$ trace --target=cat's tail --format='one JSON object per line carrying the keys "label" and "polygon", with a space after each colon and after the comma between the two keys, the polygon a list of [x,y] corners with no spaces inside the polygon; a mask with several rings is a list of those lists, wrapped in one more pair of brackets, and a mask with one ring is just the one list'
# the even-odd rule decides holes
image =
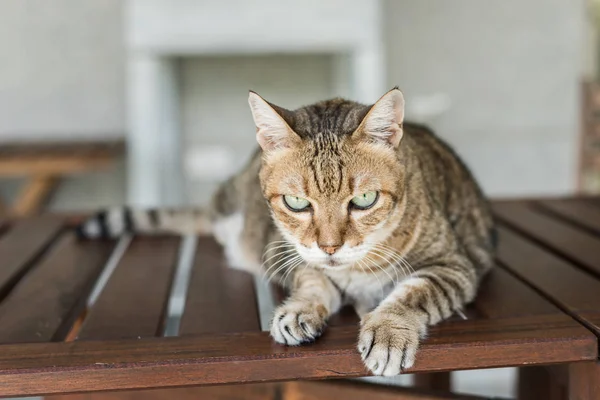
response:
{"label": "cat's tail", "polygon": [[213,230],[209,211],[205,209],[134,209],[127,207],[120,207],[100,211],[80,224],[77,228],[77,235],[82,238],[115,238],[127,233],[158,234],[210,234]]}

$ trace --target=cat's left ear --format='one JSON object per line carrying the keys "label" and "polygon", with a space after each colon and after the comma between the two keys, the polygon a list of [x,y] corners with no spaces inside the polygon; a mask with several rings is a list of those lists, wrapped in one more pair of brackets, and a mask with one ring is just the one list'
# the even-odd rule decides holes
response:
{"label": "cat's left ear", "polygon": [[377,141],[386,143],[396,148],[399,144],[403,134],[402,126],[404,118],[404,108],[405,104],[404,97],[401,91],[396,87],[388,92],[377,101],[371,108],[361,123],[355,134],[372,141]]}

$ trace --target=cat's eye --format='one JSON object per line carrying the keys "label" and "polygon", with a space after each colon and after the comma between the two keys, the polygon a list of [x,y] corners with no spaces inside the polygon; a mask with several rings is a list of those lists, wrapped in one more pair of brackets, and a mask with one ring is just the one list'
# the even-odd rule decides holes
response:
{"label": "cat's eye", "polygon": [[374,191],[370,191],[354,197],[351,201],[351,205],[355,208],[364,210],[371,207],[375,204],[379,197],[378,192]]}
{"label": "cat's eye", "polygon": [[284,194],[283,198],[285,205],[291,210],[296,212],[303,211],[309,208],[311,203],[307,200],[303,198],[295,196],[285,195]]}

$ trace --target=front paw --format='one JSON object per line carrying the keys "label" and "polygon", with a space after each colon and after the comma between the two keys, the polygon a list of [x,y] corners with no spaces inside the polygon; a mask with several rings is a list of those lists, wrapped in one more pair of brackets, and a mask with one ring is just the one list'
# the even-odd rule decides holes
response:
{"label": "front paw", "polygon": [[279,343],[293,346],[312,342],[320,336],[326,324],[327,314],[327,310],[323,305],[301,300],[289,300],[276,309],[272,323],[270,332],[275,341]]}
{"label": "front paw", "polygon": [[361,322],[358,344],[358,350],[367,368],[375,375],[393,376],[398,374],[403,370],[411,367],[414,363],[420,336],[424,333],[425,327],[416,316],[409,313],[402,315],[374,310],[365,316]]}

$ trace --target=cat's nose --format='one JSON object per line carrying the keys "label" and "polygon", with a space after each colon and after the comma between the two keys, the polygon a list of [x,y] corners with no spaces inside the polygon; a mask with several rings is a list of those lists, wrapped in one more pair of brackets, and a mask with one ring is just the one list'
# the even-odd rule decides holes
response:
{"label": "cat's nose", "polygon": [[319,245],[319,246],[323,251],[329,255],[332,255],[342,246],[338,245]]}

